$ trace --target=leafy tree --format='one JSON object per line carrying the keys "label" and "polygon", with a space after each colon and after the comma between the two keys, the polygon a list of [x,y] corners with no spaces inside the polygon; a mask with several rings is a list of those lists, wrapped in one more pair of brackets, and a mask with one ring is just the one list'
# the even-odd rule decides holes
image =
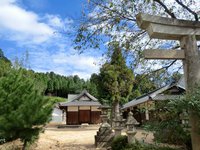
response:
{"label": "leafy tree", "polygon": [[145,94],[157,88],[155,85],[155,84],[148,75],[136,75],[135,80],[133,86],[131,97],[131,99],[133,99],[142,95],[143,94]]}
{"label": "leafy tree", "polygon": [[35,88],[34,83],[31,79],[26,77],[20,69],[20,71],[16,70],[12,70],[5,76],[0,78],[0,137],[3,137],[7,141],[14,140],[20,138],[24,142],[23,149],[27,148],[27,144],[31,142],[36,138],[37,138],[45,123],[49,121],[51,117],[52,105],[48,101],[48,99],[44,98]]}
{"label": "leafy tree", "polygon": [[127,102],[131,93],[133,85],[134,77],[133,73],[126,65],[126,63],[121,51],[121,49],[118,42],[113,42],[110,48],[111,51],[112,49],[112,53],[110,62],[105,63],[100,70],[100,76],[102,84],[104,91],[108,94],[106,99],[110,100],[106,102],[113,105],[113,111],[117,113],[119,112],[119,103],[123,104],[123,103]]}
{"label": "leafy tree", "polygon": [[98,94],[97,85],[94,83],[88,80],[87,80],[83,86],[83,88],[87,90],[90,94],[99,99]]}
{"label": "leafy tree", "polygon": [[[154,40],[150,39],[145,31],[139,29],[136,23],[136,19],[135,17],[139,12],[168,17],[182,19],[199,21],[199,15],[197,7],[199,4],[199,0],[176,0],[172,1],[156,0],[90,0],[90,2],[85,9],[78,28],[77,27],[76,37],[74,41],[76,45],[76,48],[82,51],[86,49],[91,47],[96,48],[101,48],[104,43],[111,43],[114,41],[118,41],[123,50],[126,50],[129,54],[131,63],[135,66],[134,71],[146,72],[150,72],[155,69],[162,70],[166,70],[174,64],[179,67],[174,67],[174,71],[180,70],[181,63],[176,61],[154,61],[150,60],[150,61],[142,59],[142,50],[146,48],[164,48],[166,47],[174,49],[179,47],[179,43],[172,41],[166,41]],[[155,64],[160,64],[158,65],[155,68]],[[141,69],[136,68],[140,67]]]}

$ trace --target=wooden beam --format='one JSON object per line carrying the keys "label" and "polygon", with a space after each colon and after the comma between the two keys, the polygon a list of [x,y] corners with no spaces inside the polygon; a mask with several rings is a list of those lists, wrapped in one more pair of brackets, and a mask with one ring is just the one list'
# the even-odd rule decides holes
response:
{"label": "wooden beam", "polygon": [[150,37],[153,38],[163,39],[174,40],[179,40],[184,36],[191,35],[195,35],[197,40],[200,40],[200,22],[194,21],[190,21],[174,19],[170,18],[162,17],[139,13],[136,17],[136,20],[139,27],[147,31]]}
{"label": "wooden beam", "polygon": [[185,55],[184,50],[168,50],[152,49],[148,49],[143,51],[144,55],[144,58],[147,59],[184,59],[185,57]]}

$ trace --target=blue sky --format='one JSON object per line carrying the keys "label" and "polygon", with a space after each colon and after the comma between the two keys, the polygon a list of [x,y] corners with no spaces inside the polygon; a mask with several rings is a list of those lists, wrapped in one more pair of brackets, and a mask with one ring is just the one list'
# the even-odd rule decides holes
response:
{"label": "blue sky", "polygon": [[66,34],[74,31],[73,26],[77,24],[76,22],[81,15],[81,10],[83,5],[87,5],[87,0],[0,0],[0,7],[1,5],[0,14],[0,47],[3,51],[6,57],[13,61],[17,56],[20,60],[25,54],[28,50],[29,58],[28,64],[33,71],[42,72],[47,72],[54,71],[55,73],[68,76],[69,75],[80,75],[78,76],[85,79],[89,78],[92,73],[97,73],[99,70],[99,64],[102,58],[98,51],[92,50],[87,50],[84,54],[79,55],[77,51],[73,49],[71,36],[64,35],[59,32],[64,29],[66,32]]}

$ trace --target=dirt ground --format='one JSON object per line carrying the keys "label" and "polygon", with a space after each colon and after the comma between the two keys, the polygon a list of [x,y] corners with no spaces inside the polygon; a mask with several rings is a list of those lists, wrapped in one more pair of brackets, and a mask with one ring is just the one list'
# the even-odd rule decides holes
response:
{"label": "dirt ground", "polygon": [[[42,133],[40,134],[39,139],[31,148],[31,150],[94,150],[96,149],[94,145],[94,137],[99,127],[100,126],[88,126],[90,127],[78,128],[63,128],[49,127],[45,129],[44,133]],[[141,141],[143,140],[146,142],[151,143],[153,138],[153,137],[152,133],[147,134],[147,133],[143,131],[138,129],[137,131],[136,138]],[[0,149],[2,150],[6,150],[5,146],[3,149],[0,145]],[[16,143],[12,145],[15,147],[16,145]],[[124,131],[122,134],[126,134]]]}
{"label": "dirt ground", "polygon": [[96,133],[97,129],[93,129],[75,128],[69,128],[59,129],[47,128],[44,133],[40,134],[40,137],[37,143],[37,147],[34,149],[39,150],[46,150],[50,149],[57,150],[95,150],[94,141],[94,136]]}
{"label": "dirt ground", "polygon": [[[37,143],[37,147],[34,149],[39,150],[46,150],[50,149],[57,150],[95,150],[94,141],[94,137],[99,127],[97,125],[96,127],[88,128],[64,128],[60,129],[52,128],[47,128],[44,133],[40,134],[40,137]],[[137,130],[136,138],[139,140],[143,140],[146,142],[152,142],[153,137],[152,133],[148,134],[145,132],[141,130]],[[125,132],[122,133],[125,134]]]}

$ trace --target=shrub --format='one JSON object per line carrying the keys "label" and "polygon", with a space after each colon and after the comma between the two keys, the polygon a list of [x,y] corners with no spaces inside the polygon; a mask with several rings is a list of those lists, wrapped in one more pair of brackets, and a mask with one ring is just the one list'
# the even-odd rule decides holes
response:
{"label": "shrub", "polygon": [[128,144],[128,141],[127,136],[118,136],[114,138],[111,144],[111,146],[112,150],[178,150],[178,149],[167,147],[157,146],[159,145],[147,144],[141,143],[137,141],[136,142],[132,144]]}
{"label": "shrub", "polygon": [[112,150],[121,150],[125,148],[128,143],[128,141],[127,136],[118,136],[114,138],[111,144],[111,146]]}
{"label": "shrub", "polygon": [[149,144],[145,144],[139,143],[137,140],[136,143],[132,144],[128,144],[123,150],[178,150],[173,148],[167,147],[163,147],[156,145]]}
{"label": "shrub", "polygon": [[182,100],[173,100],[169,101],[166,101],[157,103],[156,107],[157,109],[157,121],[153,121],[148,123],[145,125],[144,124],[144,129],[149,131],[153,131],[154,133],[154,140],[157,142],[172,144],[181,145],[185,146],[188,150],[192,149],[191,148],[191,140],[189,132],[183,125],[184,124],[181,124],[180,114],[182,114],[183,110],[179,108],[179,107],[175,105]]}

